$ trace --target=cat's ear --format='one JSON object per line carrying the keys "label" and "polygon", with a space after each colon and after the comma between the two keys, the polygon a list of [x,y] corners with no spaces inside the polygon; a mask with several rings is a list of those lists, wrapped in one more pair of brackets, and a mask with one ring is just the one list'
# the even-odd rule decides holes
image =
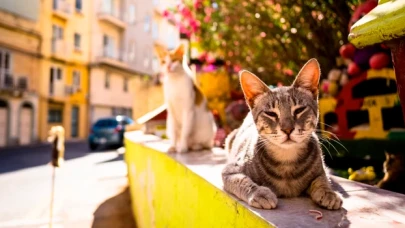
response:
{"label": "cat's ear", "polygon": [[167,49],[164,46],[156,44],[154,46],[154,50],[160,59],[164,59],[167,55],[168,53]]}
{"label": "cat's ear", "polygon": [[182,59],[184,54],[184,44],[181,43],[176,49],[172,51],[172,56],[177,59]]}
{"label": "cat's ear", "polygon": [[239,76],[242,89],[245,96],[245,98],[251,109],[253,107],[255,103],[255,99],[260,95],[267,92],[271,92],[271,91],[268,86],[252,73],[248,71],[244,70],[243,70],[239,72]]}
{"label": "cat's ear", "polygon": [[390,155],[387,151],[384,151],[387,161],[389,159]]}
{"label": "cat's ear", "polygon": [[321,72],[320,71],[320,67],[318,61],[314,58],[312,58],[304,65],[296,77],[295,81],[293,82],[292,86],[302,88],[307,90],[311,92],[312,93],[314,98],[317,99],[319,91],[318,87],[319,85],[320,76]]}

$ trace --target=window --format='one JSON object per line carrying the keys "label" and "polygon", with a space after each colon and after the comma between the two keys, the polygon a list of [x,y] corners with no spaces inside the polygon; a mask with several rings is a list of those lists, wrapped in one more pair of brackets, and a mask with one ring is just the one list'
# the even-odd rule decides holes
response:
{"label": "window", "polygon": [[149,61],[150,63],[149,55],[149,51],[146,51],[145,49],[144,54],[144,66],[145,68],[149,67]]}
{"label": "window", "polygon": [[103,38],[103,56],[106,57],[114,58],[115,54],[115,48],[114,39],[111,37],[107,35],[104,35]]}
{"label": "window", "polygon": [[105,88],[108,89],[110,88],[110,74],[108,73],[106,73],[105,78]]}
{"label": "window", "polygon": [[48,112],[48,123],[62,123],[62,110],[60,109],[49,109]]}
{"label": "window", "polygon": [[112,0],[103,0],[102,7],[102,11],[106,13],[112,14],[113,11],[114,13],[114,5]]}
{"label": "window", "polygon": [[54,0],[52,1],[53,5],[53,9],[56,10],[58,7],[58,0]]}
{"label": "window", "polygon": [[52,25],[52,38],[51,47],[51,51],[54,52],[58,51],[59,43],[59,41],[63,40],[63,28],[57,25]]}
{"label": "window", "polygon": [[50,69],[49,86],[49,92],[51,96],[54,92],[54,84],[58,81],[62,80],[62,69],[58,67],[51,67]]}
{"label": "window", "polygon": [[75,33],[74,36],[74,46],[76,50],[80,50],[81,48],[81,35],[77,33]]}
{"label": "window", "polygon": [[152,23],[152,37],[154,40],[158,39],[159,33],[159,27],[157,23],[153,22]]}
{"label": "window", "polygon": [[135,23],[136,19],[136,9],[134,4],[131,4],[129,8],[129,23],[133,23],[131,24]]}
{"label": "window", "polygon": [[132,41],[130,43],[129,57],[129,61],[132,62],[135,60],[135,55],[136,55],[135,51],[136,47],[135,48],[135,43],[136,42]]}
{"label": "window", "polygon": [[11,57],[10,52],[4,50],[0,50],[0,74],[6,74],[10,73],[11,65]]}
{"label": "window", "polygon": [[127,92],[128,90],[128,78],[125,77],[124,79],[123,88],[124,92]]}
{"label": "window", "polygon": [[82,10],[82,0],[75,0],[75,7],[76,11],[77,11],[81,12]]}
{"label": "window", "polygon": [[148,15],[146,15],[144,21],[144,30],[145,32],[149,32],[150,28],[151,21],[151,17]]}
{"label": "window", "polygon": [[153,5],[156,6],[159,4],[159,0],[153,0]]}
{"label": "window", "polygon": [[62,69],[61,68],[57,68],[56,72],[57,80],[62,80]]}
{"label": "window", "polygon": [[52,34],[53,36],[52,37],[53,39],[62,40],[63,38],[63,28],[60,26],[56,25],[52,25],[52,30],[53,34]]}
{"label": "window", "polygon": [[73,73],[73,83],[72,83],[75,88],[80,88],[81,76],[80,71],[74,70]]}
{"label": "window", "polygon": [[168,49],[174,49],[176,46],[176,32],[174,27],[173,26],[169,26],[168,30],[167,41],[167,45]]}

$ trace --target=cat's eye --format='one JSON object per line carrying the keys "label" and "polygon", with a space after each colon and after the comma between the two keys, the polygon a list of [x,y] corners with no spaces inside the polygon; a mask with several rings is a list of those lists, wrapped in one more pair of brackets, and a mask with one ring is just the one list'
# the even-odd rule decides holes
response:
{"label": "cat's eye", "polygon": [[294,116],[296,116],[301,113],[307,108],[305,107],[301,107],[294,110]]}
{"label": "cat's eye", "polygon": [[271,111],[265,111],[264,113],[268,116],[276,118],[278,117],[276,113]]}

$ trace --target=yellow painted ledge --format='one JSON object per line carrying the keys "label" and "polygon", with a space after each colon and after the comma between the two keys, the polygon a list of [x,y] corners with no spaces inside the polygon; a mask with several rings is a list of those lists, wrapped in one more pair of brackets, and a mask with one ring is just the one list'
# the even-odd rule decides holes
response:
{"label": "yellow painted ledge", "polygon": [[[207,228],[216,227],[220,228],[299,227],[345,227],[349,226],[358,227],[385,227],[394,221],[405,224],[405,196],[347,180],[333,177],[333,184],[336,190],[340,191],[344,198],[344,208],[337,211],[329,211],[320,208],[309,199],[304,197],[289,199],[280,199],[277,208],[273,210],[261,210],[250,207],[223,191],[222,186],[221,171],[226,161],[226,155],[223,150],[215,148],[211,151],[169,155],[165,152],[169,147],[168,142],[151,135],[144,135],[138,131],[125,133],[126,152],[125,158],[128,168],[128,174],[133,212],[137,228],[162,227],[185,228],[196,227]],[[312,208],[323,212],[323,220],[316,220],[309,212]]]}
{"label": "yellow painted ledge", "polygon": [[405,0],[380,0],[379,5],[355,23],[352,27],[348,38],[350,42],[359,48],[391,40],[396,38],[405,36]]}

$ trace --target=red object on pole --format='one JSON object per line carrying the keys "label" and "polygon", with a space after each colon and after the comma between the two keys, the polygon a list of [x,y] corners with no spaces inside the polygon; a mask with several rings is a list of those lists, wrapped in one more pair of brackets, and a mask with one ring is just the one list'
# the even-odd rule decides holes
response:
{"label": "red object on pole", "polygon": [[397,82],[397,90],[401,105],[404,119],[405,121],[405,38],[400,38],[400,39],[389,42],[389,46],[391,50],[393,63]]}

